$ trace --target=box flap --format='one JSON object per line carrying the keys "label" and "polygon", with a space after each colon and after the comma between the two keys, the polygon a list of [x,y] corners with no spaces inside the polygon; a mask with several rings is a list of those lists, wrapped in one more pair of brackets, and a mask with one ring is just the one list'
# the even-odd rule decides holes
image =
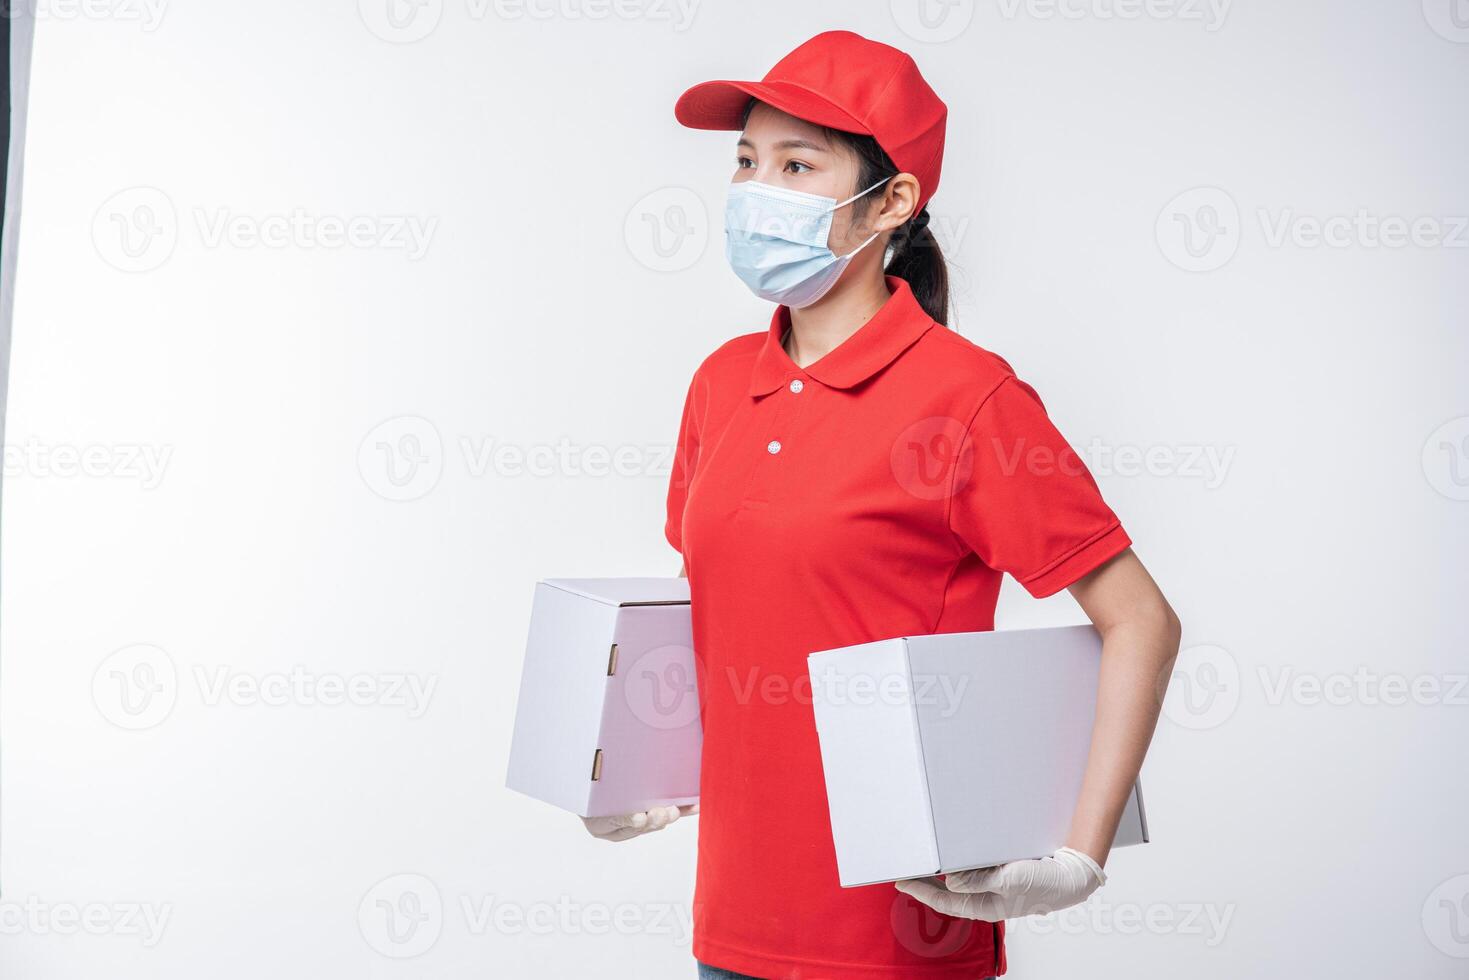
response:
{"label": "box flap", "polygon": [[548,579],[543,584],[606,604],[615,606],[689,603],[690,598],[687,578],[626,577],[622,578]]}

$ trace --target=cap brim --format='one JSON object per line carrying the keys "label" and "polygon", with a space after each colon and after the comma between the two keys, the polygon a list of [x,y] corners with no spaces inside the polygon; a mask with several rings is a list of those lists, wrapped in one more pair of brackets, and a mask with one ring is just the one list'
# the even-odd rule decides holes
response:
{"label": "cap brim", "polygon": [[760,82],[725,80],[713,80],[693,86],[680,96],[675,105],[675,118],[686,127],[709,130],[739,130],[743,128],[742,116],[748,100],[753,97],[793,116],[815,124],[851,132],[870,135],[868,128],[844,110],[827,100],[799,87],[779,82]]}

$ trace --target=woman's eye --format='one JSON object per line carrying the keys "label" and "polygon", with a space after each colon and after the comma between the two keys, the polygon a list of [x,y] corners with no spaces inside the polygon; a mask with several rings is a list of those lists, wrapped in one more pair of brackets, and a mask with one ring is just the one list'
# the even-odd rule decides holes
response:
{"label": "woman's eye", "polygon": [[787,169],[795,173],[803,173],[814,169],[802,162],[793,160],[788,162]]}
{"label": "woman's eye", "polygon": [[742,169],[747,169],[753,167],[754,163],[749,157],[737,157],[737,168]]}

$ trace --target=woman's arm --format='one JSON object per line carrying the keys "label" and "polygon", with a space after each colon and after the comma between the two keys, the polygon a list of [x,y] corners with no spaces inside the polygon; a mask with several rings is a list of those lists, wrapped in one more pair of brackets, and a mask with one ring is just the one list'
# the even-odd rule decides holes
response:
{"label": "woman's arm", "polygon": [[1137,778],[1160,712],[1162,696],[1179,648],[1181,629],[1179,619],[1140,560],[1130,548],[1074,583],[1069,589],[1101,635],[1103,647],[1095,720],[1083,784],[1066,845],[1092,857],[1100,866],[1105,864],[1122,814]]}

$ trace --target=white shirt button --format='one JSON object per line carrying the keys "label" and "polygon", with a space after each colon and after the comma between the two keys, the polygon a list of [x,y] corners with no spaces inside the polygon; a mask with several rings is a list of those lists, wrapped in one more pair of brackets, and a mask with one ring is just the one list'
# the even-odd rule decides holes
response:
{"label": "white shirt button", "polygon": [[789,385],[789,390],[794,393],[799,393],[803,390],[804,386],[803,382],[799,379],[793,379]]}
{"label": "white shirt button", "polygon": [[779,453],[782,447],[780,442],[772,439],[767,446],[767,450],[771,455]]}

